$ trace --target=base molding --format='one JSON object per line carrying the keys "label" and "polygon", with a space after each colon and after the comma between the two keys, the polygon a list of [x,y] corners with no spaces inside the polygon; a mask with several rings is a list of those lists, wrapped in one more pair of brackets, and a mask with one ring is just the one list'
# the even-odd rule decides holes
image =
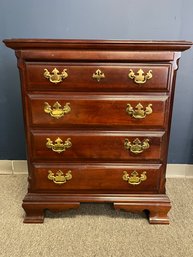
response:
{"label": "base molding", "polygon": [[53,212],[57,212],[70,209],[78,208],[81,205],[79,204],[84,202],[107,203],[112,203],[115,209],[122,209],[129,212],[137,212],[148,211],[149,215],[148,214],[149,224],[169,224],[169,219],[167,215],[171,207],[170,200],[166,194],[88,194],[84,194],[80,195],[72,194],[65,195],[61,194],[44,194],[28,193],[24,198],[22,206],[26,213],[26,215],[24,219],[24,223],[43,223],[45,215],[45,209]]}
{"label": "base molding", "polygon": [[45,210],[49,210],[53,212],[65,211],[63,210],[78,208],[80,205],[80,203],[76,202],[65,202],[61,203],[61,202],[52,203],[46,202],[44,201],[43,203],[39,203],[23,202],[22,206],[26,213],[26,215],[23,222],[26,223],[43,223],[44,221],[45,214]]}
{"label": "base molding", "polygon": [[120,209],[131,212],[139,212],[146,211],[146,214],[148,211],[148,215],[149,223],[152,224],[169,224],[169,219],[167,215],[170,209],[171,209],[171,205],[168,198],[168,202],[166,203],[156,203],[142,202],[141,204],[137,203],[114,203],[114,208],[116,209]]}

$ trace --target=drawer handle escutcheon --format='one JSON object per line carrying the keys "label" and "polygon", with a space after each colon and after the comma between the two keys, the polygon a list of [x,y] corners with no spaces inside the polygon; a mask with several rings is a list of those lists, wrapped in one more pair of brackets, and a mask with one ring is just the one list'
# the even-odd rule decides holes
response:
{"label": "drawer handle escutcheon", "polygon": [[139,84],[143,84],[147,82],[147,80],[151,79],[153,76],[152,74],[152,70],[149,70],[146,75],[144,75],[144,71],[141,69],[139,69],[136,74],[134,72],[131,68],[130,71],[128,75],[129,78],[133,80],[134,80],[135,83]]}
{"label": "drawer handle escutcheon", "polygon": [[128,171],[123,171],[123,175],[122,179],[132,185],[139,185],[141,182],[146,180],[147,179],[146,172],[147,171],[142,172],[139,177],[139,173],[138,172],[134,170],[131,174],[130,176],[127,172]]}
{"label": "drawer handle escutcheon", "polygon": [[64,69],[61,73],[60,75],[59,72],[56,68],[54,68],[51,73],[46,69],[44,69],[44,77],[48,79],[49,79],[50,82],[56,84],[62,82],[62,80],[68,77],[67,69]]}
{"label": "drawer handle escutcheon", "polygon": [[62,109],[62,107],[60,103],[58,102],[56,102],[53,106],[52,108],[47,102],[43,103],[45,104],[44,108],[44,112],[50,114],[50,116],[54,117],[54,118],[58,119],[64,116],[64,114],[66,114],[70,112],[71,111],[70,104],[71,103],[66,103]]}
{"label": "drawer handle escutcheon", "polygon": [[92,75],[93,79],[96,79],[99,83],[101,79],[105,78],[105,74],[99,69],[98,68],[94,74],[93,72],[93,77]]}
{"label": "drawer handle escutcheon", "polygon": [[72,179],[72,177],[71,170],[69,170],[64,176],[64,173],[60,170],[57,171],[55,176],[54,174],[50,169],[48,172],[48,179],[53,181],[56,184],[60,185],[66,183],[67,181]]}
{"label": "drawer handle escutcheon", "polygon": [[124,145],[125,149],[130,150],[130,152],[134,153],[135,154],[139,154],[143,152],[144,150],[149,148],[150,147],[149,140],[150,139],[145,139],[141,142],[137,137],[132,143],[127,139],[125,139]]}
{"label": "drawer handle escutcheon", "polygon": [[153,111],[151,107],[152,107],[152,104],[149,104],[145,109],[145,111],[143,105],[140,103],[138,103],[135,107],[134,109],[128,102],[127,106],[126,111],[130,116],[135,118],[136,119],[142,119],[146,117],[146,115],[148,115],[152,113]]}
{"label": "drawer handle escutcheon", "polygon": [[53,141],[49,138],[47,138],[46,148],[47,146],[47,148],[51,148],[52,150],[53,151],[59,153],[60,153],[66,150],[66,149],[71,147],[72,145],[71,140],[69,137],[63,144],[63,142],[59,137],[54,141],[56,143],[53,143]]}

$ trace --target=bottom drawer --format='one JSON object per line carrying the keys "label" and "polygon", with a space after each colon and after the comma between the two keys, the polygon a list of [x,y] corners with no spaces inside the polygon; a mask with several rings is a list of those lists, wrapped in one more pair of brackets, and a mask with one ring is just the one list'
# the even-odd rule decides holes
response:
{"label": "bottom drawer", "polygon": [[100,193],[150,193],[159,191],[160,180],[163,173],[163,166],[160,164],[149,164],[145,165],[139,164],[72,164],[50,164],[35,164],[32,166],[32,170],[30,182],[30,192],[45,191],[54,191],[62,193],[87,193],[85,192]]}

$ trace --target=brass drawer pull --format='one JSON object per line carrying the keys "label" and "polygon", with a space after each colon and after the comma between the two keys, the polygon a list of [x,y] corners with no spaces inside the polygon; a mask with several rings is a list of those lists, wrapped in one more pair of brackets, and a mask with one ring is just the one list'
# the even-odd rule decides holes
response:
{"label": "brass drawer pull", "polygon": [[139,84],[143,84],[147,82],[147,80],[151,79],[153,76],[152,74],[152,70],[149,70],[146,75],[144,75],[144,71],[141,69],[139,69],[136,74],[134,72],[131,68],[130,71],[128,75],[129,78],[133,80],[134,80],[135,83]]}
{"label": "brass drawer pull", "polygon": [[146,172],[147,171],[142,172],[139,177],[139,173],[138,172],[134,170],[131,174],[130,176],[127,172],[128,171],[123,171],[123,175],[122,179],[132,185],[139,185],[141,182],[146,180],[147,179]]}
{"label": "brass drawer pull", "polygon": [[50,116],[51,116],[57,119],[61,118],[63,116],[71,111],[70,104],[71,103],[66,103],[62,109],[62,107],[60,103],[58,102],[56,102],[53,106],[52,108],[47,102],[43,103],[45,104],[44,108],[44,112],[50,114]]}
{"label": "brass drawer pull", "polygon": [[145,139],[141,142],[137,137],[132,143],[127,139],[125,139],[124,145],[125,149],[130,150],[130,152],[134,153],[135,154],[139,154],[143,152],[144,150],[149,148],[150,147],[149,140],[150,139]]}
{"label": "brass drawer pull", "polygon": [[146,117],[146,115],[148,115],[152,113],[153,111],[151,107],[152,107],[152,104],[149,104],[145,109],[145,111],[143,105],[140,103],[138,103],[135,107],[134,109],[129,103],[127,105],[126,112],[132,117],[136,119],[142,119]]}
{"label": "brass drawer pull", "polygon": [[55,184],[59,184],[60,185],[66,183],[67,181],[72,179],[72,177],[71,170],[69,170],[64,176],[64,173],[60,170],[57,171],[55,176],[54,174],[50,169],[48,172],[48,179],[53,181]]}
{"label": "brass drawer pull", "polygon": [[99,83],[101,79],[105,78],[105,74],[99,69],[98,68],[94,74],[93,72],[93,77],[92,75],[93,79],[96,79]]}
{"label": "brass drawer pull", "polygon": [[59,72],[56,68],[54,68],[51,73],[46,69],[44,69],[44,77],[48,79],[49,79],[50,82],[55,84],[59,83],[64,79],[68,77],[67,69],[64,69],[61,73],[60,75]]}
{"label": "brass drawer pull", "polygon": [[71,140],[69,137],[63,144],[63,142],[59,137],[54,141],[56,143],[53,143],[53,141],[49,138],[47,138],[46,148],[47,146],[47,148],[51,148],[52,150],[53,151],[59,153],[60,153],[66,150],[66,149],[71,147],[72,145]]}

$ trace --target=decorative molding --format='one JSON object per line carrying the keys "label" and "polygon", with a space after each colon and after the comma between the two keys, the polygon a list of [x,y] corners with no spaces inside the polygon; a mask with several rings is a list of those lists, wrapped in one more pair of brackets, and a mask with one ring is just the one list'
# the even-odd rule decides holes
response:
{"label": "decorative molding", "polygon": [[178,70],[179,66],[179,60],[181,56],[181,52],[176,52],[174,56],[174,59],[173,64],[174,70]]}
{"label": "decorative molding", "polygon": [[[0,160],[0,175],[9,175],[13,174],[17,175],[22,174],[26,174],[28,173],[27,168],[27,161],[25,160]],[[166,176],[168,178],[193,178],[193,164],[169,164],[167,165]]]}

